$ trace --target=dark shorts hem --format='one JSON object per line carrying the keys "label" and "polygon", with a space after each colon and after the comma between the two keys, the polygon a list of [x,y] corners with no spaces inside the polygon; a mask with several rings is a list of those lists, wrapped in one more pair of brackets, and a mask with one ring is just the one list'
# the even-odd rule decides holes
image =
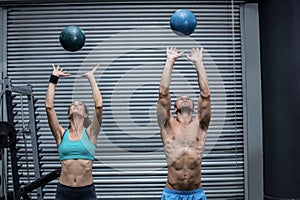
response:
{"label": "dark shorts hem", "polygon": [[56,192],[56,196],[55,200],[72,200],[76,199],[93,200],[97,200],[94,184],[89,185],[81,187],[73,187],[64,185],[60,183],[58,183]]}

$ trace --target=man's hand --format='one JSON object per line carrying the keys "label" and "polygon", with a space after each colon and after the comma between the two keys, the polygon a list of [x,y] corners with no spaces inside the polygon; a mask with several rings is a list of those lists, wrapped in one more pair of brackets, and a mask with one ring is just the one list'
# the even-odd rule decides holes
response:
{"label": "man's hand", "polygon": [[66,72],[68,71],[64,71],[62,67],[61,69],[59,66],[59,64],[56,68],[54,64],[52,64],[53,69],[52,74],[53,75],[59,77],[63,77],[72,75]]}
{"label": "man's hand", "polygon": [[199,63],[198,64],[202,63],[203,59],[203,53],[202,55],[203,49],[204,48],[198,49],[200,48],[192,48],[190,52],[192,53],[190,55],[186,55],[186,56],[188,59],[189,60],[195,63]]}
{"label": "man's hand", "polygon": [[167,60],[175,61],[175,60],[183,55],[183,52],[178,52],[178,49],[176,48],[171,48],[167,47]]}

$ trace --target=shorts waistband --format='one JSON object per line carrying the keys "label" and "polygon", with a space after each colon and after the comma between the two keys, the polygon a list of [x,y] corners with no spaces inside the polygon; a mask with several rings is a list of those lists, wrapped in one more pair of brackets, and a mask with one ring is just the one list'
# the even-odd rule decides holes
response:
{"label": "shorts waistband", "polygon": [[183,191],[177,190],[173,190],[169,188],[165,187],[164,190],[164,192],[168,193],[177,194],[181,194],[185,195],[192,194],[196,193],[203,192],[203,188],[199,188],[194,190]]}
{"label": "shorts waistband", "polygon": [[89,189],[94,187],[94,184],[89,185],[85,186],[75,187],[65,185],[58,182],[58,185],[61,189],[70,191],[75,192],[80,192],[84,191],[89,190]]}

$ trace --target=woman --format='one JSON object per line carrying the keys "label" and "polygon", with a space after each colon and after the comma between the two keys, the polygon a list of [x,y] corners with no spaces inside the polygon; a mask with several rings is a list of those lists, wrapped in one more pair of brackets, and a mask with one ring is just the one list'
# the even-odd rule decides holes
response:
{"label": "woman", "polygon": [[56,141],[61,162],[61,173],[56,193],[56,200],[80,199],[89,200],[93,200],[97,199],[92,175],[92,160],[93,162],[96,147],[97,139],[100,130],[102,119],[102,97],[94,77],[94,73],[97,69],[98,65],[92,70],[82,75],[88,79],[90,83],[94,100],[94,116],[91,122],[88,117],[88,110],[82,101],[74,101],[69,108],[68,115],[70,122],[69,128],[66,130],[62,127],[58,121],[56,113],[54,109],[54,98],[56,85],[60,77],[71,76],[68,73],[58,66],[57,67],[53,65],[53,71],[50,78],[45,103],[49,126]]}

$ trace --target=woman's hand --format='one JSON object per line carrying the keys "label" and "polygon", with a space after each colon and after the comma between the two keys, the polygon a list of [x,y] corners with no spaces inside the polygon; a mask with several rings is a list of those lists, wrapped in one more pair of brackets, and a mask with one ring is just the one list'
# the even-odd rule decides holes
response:
{"label": "woman's hand", "polygon": [[81,77],[85,77],[89,78],[94,76],[95,71],[97,70],[100,65],[101,64],[99,64],[95,66],[92,70],[85,73],[81,75]]}
{"label": "woman's hand", "polygon": [[63,77],[72,75],[66,72],[68,71],[64,71],[62,67],[61,69],[58,64],[56,68],[54,64],[52,64],[53,69],[52,74],[53,75],[59,77]]}

